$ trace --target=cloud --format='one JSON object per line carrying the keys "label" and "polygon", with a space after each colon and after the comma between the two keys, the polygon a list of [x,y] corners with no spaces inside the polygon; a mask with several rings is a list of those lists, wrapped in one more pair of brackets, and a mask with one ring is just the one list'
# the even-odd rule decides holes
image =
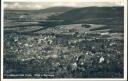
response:
{"label": "cloud", "polygon": [[121,6],[122,6],[125,4],[123,3],[114,3]]}
{"label": "cloud", "polygon": [[60,2],[59,3],[55,3],[51,6],[74,6],[74,7],[78,5],[75,3],[73,3],[69,2],[71,3],[65,2],[66,3]]}
{"label": "cloud", "polygon": [[24,7],[19,3],[12,3],[8,4],[10,3],[5,3],[4,6],[4,8],[11,9],[15,9]]}
{"label": "cloud", "polygon": [[7,8],[9,6],[6,4],[4,4],[4,8]]}

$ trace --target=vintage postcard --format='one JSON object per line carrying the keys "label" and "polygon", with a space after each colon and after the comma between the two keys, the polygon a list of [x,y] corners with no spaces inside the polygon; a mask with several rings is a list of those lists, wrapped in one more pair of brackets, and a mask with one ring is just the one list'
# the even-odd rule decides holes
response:
{"label": "vintage postcard", "polygon": [[127,0],[94,0],[90,1],[86,0],[77,0],[73,1],[61,0],[47,0],[39,1],[30,0],[26,1],[18,0],[2,0],[1,21],[1,81],[32,81],[55,80],[77,81],[75,80],[94,81],[127,81]]}

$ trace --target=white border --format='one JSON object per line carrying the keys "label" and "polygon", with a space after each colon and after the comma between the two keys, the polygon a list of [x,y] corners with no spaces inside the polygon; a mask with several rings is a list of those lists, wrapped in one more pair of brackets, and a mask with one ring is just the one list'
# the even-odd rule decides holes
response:
{"label": "white border", "polygon": [[3,47],[4,49],[3,45],[4,41],[3,43],[3,31],[4,33],[3,28],[4,27],[3,23],[4,25],[3,20],[4,22],[3,16],[4,12],[2,11],[4,11],[3,4],[3,0],[1,2],[1,81],[2,81],[3,77]]}
{"label": "white border", "polygon": [[6,2],[123,2],[125,0],[3,0]]}
{"label": "white border", "polygon": [[128,1],[126,0],[124,2],[124,79],[127,80],[127,34],[128,36],[127,32],[128,28],[127,30],[127,25],[128,11],[127,9],[128,5]]}
{"label": "white border", "polygon": [[[1,9],[1,81],[15,81],[13,80],[18,81],[43,81],[41,80],[49,81],[53,80],[58,81],[62,80],[65,81],[73,81],[71,80],[76,81],[81,81],[79,80],[84,81],[127,81],[127,0],[6,0],[4,1],[2,0],[1,3],[2,8]],[[4,12],[3,3],[6,2],[121,2],[123,1],[124,5],[124,78],[121,79],[119,78],[120,79],[116,78],[115,79],[109,78],[99,78],[101,79],[97,78],[93,78],[92,80],[92,78],[88,79],[90,78],[81,79],[77,78],[78,79],[3,79],[3,47],[4,49],[3,45],[4,41],[3,42],[4,36],[3,38],[4,30],[3,32],[4,23],[3,25],[4,17],[3,19]]]}

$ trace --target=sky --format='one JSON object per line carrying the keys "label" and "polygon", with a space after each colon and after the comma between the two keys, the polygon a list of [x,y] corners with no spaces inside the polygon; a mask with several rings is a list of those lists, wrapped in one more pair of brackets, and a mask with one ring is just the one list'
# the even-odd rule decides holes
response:
{"label": "sky", "polygon": [[85,7],[96,6],[100,7],[107,6],[111,7],[112,6],[123,6],[123,3],[115,2],[5,2],[4,4],[4,8],[10,10],[8,9],[13,10],[36,10],[43,9],[51,7],[57,7],[61,6],[72,7]]}

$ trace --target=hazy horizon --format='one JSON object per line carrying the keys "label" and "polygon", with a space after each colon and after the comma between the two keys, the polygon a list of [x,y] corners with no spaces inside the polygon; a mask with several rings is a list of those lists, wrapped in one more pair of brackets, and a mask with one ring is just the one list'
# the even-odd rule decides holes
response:
{"label": "hazy horizon", "polygon": [[85,3],[81,2],[83,3],[79,2],[56,2],[58,3],[54,2],[40,2],[42,3],[36,2],[5,2],[4,5],[4,9],[7,10],[37,10],[44,9],[52,7],[94,7],[92,6],[101,7],[108,7],[119,6],[123,6],[123,4],[121,3],[116,3],[112,2],[114,3],[110,2],[112,3],[108,2],[83,2]]}

